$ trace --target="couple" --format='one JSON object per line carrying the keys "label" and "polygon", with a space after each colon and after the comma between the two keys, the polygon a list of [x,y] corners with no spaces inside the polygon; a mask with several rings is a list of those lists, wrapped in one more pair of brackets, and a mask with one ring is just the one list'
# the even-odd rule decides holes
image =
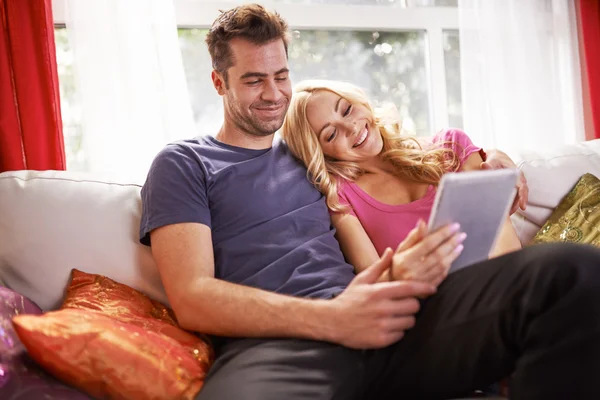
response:
{"label": "couple", "polygon": [[[513,229],[507,222],[497,254],[509,253],[446,276],[449,263],[459,254],[464,234],[454,225],[429,234],[419,220],[428,215],[434,186],[444,171],[482,168],[482,153],[459,131],[445,131],[434,139],[439,144],[421,147],[399,136],[393,121],[380,120],[355,87],[334,83],[324,85],[307,83],[292,97],[287,58],[287,25],[281,17],[257,5],[245,5],[223,12],[210,29],[207,41],[213,64],[212,80],[224,103],[225,121],[216,136],[182,141],[166,146],[155,158],[142,191],[143,211],[140,230],[141,242],[150,245],[171,305],[182,327],[218,337],[217,358],[197,399],[441,399],[459,396],[511,375],[511,396],[516,399],[600,398],[600,387],[594,382],[600,368],[600,294],[599,251],[587,246],[545,245],[512,252],[516,243]],[[511,165],[499,152],[488,163]],[[280,127],[288,145],[272,138]],[[380,213],[377,206],[395,211]]]}

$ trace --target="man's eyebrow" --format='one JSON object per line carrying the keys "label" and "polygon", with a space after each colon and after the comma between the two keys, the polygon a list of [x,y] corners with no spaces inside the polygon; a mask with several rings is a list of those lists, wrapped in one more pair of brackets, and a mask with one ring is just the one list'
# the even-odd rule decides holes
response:
{"label": "man's eyebrow", "polygon": [[265,73],[255,72],[245,72],[240,78],[240,79],[244,79],[252,77],[261,77],[263,78],[268,76],[269,75]]}
{"label": "man's eyebrow", "polygon": [[[322,133],[326,128],[330,126],[330,124],[328,121],[320,130],[318,136],[321,137]],[[341,102],[342,97],[339,97],[335,105],[335,107],[334,109],[337,114],[338,111],[340,102]]]}
{"label": "man's eyebrow", "polygon": [[[253,77],[265,78],[268,77],[268,73],[256,72],[246,72],[239,78],[241,79],[245,79]],[[274,75],[278,75],[280,74],[289,72],[289,69],[286,67],[284,67],[274,73]]]}

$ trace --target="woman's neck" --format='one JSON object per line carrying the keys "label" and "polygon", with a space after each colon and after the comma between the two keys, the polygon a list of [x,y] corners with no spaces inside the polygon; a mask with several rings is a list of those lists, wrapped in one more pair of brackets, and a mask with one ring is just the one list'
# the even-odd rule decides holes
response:
{"label": "woman's neck", "polygon": [[389,161],[385,160],[379,155],[371,159],[365,160],[357,165],[362,169],[368,174],[382,174],[393,173],[394,169],[394,165]]}

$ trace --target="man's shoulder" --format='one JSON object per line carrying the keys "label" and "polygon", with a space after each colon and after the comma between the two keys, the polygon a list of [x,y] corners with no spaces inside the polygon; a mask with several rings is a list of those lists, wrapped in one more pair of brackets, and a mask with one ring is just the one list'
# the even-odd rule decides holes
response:
{"label": "man's shoulder", "polygon": [[[197,138],[174,141],[163,147],[156,156],[153,164],[157,166],[200,170],[209,175],[217,174],[219,171],[233,167],[237,164],[241,165],[251,160],[269,167],[274,162],[286,160],[284,164],[278,164],[278,168],[304,168],[298,160],[292,155],[284,141],[275,140],[271,149],[254,150],[230,146],[219,142],[211,136],[202,136]],[[262,157],[269,152],[275,157]]]}
{"label": "man's shoulder", "polygon": [[206,137],[198,137],[190,139],[184,139],[171,142],[164,146],[157,156],[171,156],[169,157],[178,156],[195,156],[200,157],[209,155],[210,151],[214,148]]}
{"label": "man's shoulder", "polygon": [[302,168],[306,168],[298,158],[294,156],[289,147],[285,141],[281,139],[275,139],[273,144],[273,148],[280,158],[288,159],[293,161],[297,164],[301,165]]}
{"label": "man's shoulder", "polygon": [[172,164],[178,166],[184,165],[198,167],[202,169],[214,169],[215,166],[221,165],[227,165],[238,161],[236,156],[228,149],[218,145],[216,141],[210,136],[201,136],[196,138],[179,140],[169,143],[160,150],[155,159],[155,163],[168,164]]}
{"label": "man's shoulder", "polygon": [[[164,147],[161,152],[172,153],[179,153],[183,152],[194,153],[203,156],[210,156],[217,153],[224,154],[231,154],[232,152],[236,152],[255,156],[257,151],[233,146],[221,143],[211,136],[200,136],[190,139],[184,139],[171,142]],[[284,140],[276,139],[273,143],[272,150],[290,157],[294,157],[293,156]]]}

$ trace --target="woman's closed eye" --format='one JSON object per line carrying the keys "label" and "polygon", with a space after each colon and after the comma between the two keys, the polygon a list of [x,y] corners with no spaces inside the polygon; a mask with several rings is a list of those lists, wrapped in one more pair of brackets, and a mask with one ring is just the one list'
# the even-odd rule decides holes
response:
{"label": "woman's closed eye", "polygon": [[[352,104],[349,104],[345,110],[343,114],[343,117],[345,117],[349,115],[352,110]],[[329,142],[330,142],[335,138],[336,134],[336,131],[335,128],[327,138],[326,141]]]}
{"label": "woman's closed eye", "polygon": [[343,115],[344,117],[350,114],[352,107],[352,105],[350,104],[345,111]]}
{"label": "woman's closed eye", "polygon": [[331,142],[334,138],[336,134],[336,130],[334,129],[330,135],[328,136],[326,140],[327,142]]}

